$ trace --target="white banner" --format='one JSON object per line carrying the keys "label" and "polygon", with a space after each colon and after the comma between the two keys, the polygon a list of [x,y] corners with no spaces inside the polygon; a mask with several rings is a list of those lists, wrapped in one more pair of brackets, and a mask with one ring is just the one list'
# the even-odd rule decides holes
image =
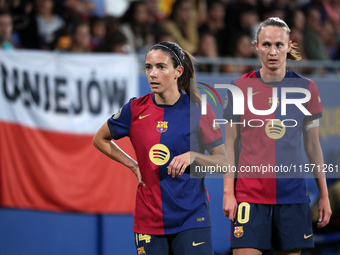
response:
{"label": "white banner", "polygon": [[93,134],[109,117],[120,109],[131,97],[138,96],[138,62],[134,55],[94,54],[78,54],[32,51],[17,51],[0,51],[0,121],[16,123],[35,128],[47,130],[86,134]]}

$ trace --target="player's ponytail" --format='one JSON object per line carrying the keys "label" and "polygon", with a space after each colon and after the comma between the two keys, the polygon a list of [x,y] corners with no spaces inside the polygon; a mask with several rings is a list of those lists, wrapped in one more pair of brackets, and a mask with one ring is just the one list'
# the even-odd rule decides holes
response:
{"label": "player's ponytail", "polygon": [[184,54],[184,58],[183,65],[184,71],[181,77],[179,77],[178,82],[178,88],[185,91],[190,97],[190,98],[195,104],[199,104],[201,103],[200,94],[197,88],[195,70],[194,61],[194,57],[188,52],[183,50]]}
{"label": "player's ponytail", "polygon": [[158,49],[168,53],[172,60],[174,69],[178,66],[182,66],[184,70],[182,74],[178,79],[178,89],[183,90],[189,95],[191,100],[196,104],[200,104],[201,102],[200,96],[199,92],[197,88],[196,81],[194,61],[194,57],[188,52],[182,49],[178,44],[171,42],[160,42],[151,47],[149,51]]}

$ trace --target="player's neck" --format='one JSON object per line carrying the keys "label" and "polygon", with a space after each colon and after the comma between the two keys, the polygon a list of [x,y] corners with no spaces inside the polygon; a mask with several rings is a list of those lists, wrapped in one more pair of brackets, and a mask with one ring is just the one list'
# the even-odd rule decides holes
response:
{"label": "player's neck", "polygon": [[155,93],[155,102],[159,105],[172,105],[176,103],[180,97],[181,94],[180,93],[177,89],[176,91],[166,91],[163,93]]}
{"label": "player's neck", "polygon": [[270,70],[264,67],[263,66],[260,70],[260,75],[264,82],[278,82],[284,79],[284,78],[286,74],[286,68],[283,68],[275,70]]}

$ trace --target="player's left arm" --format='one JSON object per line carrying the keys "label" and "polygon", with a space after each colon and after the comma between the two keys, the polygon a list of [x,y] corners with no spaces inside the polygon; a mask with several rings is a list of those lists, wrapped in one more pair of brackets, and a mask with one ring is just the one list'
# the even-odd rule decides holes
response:
{"label": "player's left arm", "polygon": [[174,177],[178,176],[183,174],[187,166],[193,163],[194,161],[201,165],[208,166],[213,166],[217,165],[221,166],[225,166],[229,164],[229,162],[225,148],[226,147],[222,144],[212,148],[207,149],[210,155],[206,155],[198,152],[190,151],[174,157],[168,167],[168,174]]}
{"label": "player's left arm", "polygon": [[319,126],[315,125],[315,121],[319,120],[315,120],[310,122],[306,123],[303,131],[304,145],[305,152],[307,156],[308,160],[310,164],[314,164],[315,166],[313,173],[320,195],[319,206],[319,216],[318,220],[317,227],[324,227],[329,223],[330,217],[332,213],[329,200],[327,184],[326,183],[326,177],[324,172],[317,170],[319,169],[321,170],[324,163],[322,150],[320,145],[319,138]]}

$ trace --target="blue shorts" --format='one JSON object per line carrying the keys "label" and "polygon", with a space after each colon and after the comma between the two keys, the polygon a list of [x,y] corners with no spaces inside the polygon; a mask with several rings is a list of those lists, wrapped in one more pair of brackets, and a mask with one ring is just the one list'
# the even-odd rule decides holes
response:
{"label": "blue shorts", "polygon": [[276,205],[258,204],[242,202],[238,204],[237,217],[236,223],[232,224],[231,241],[231,248],[254,248],[262,250],[268,250],[272,249],[279,250],[285,250],[305,248],[313,248],[314,246],[312,223],[311,221],[309,204],[292,204]]}
{"label": "blue shorts", "polygon": [[195,255],[199,254],[206,255],[213,255],[213,252],[211,236],[211,227],[205,228],[196,228],[183,231],[175,234],[165,235],[150,235],[135,233],[135,242],[137,250],[137,255]]}

